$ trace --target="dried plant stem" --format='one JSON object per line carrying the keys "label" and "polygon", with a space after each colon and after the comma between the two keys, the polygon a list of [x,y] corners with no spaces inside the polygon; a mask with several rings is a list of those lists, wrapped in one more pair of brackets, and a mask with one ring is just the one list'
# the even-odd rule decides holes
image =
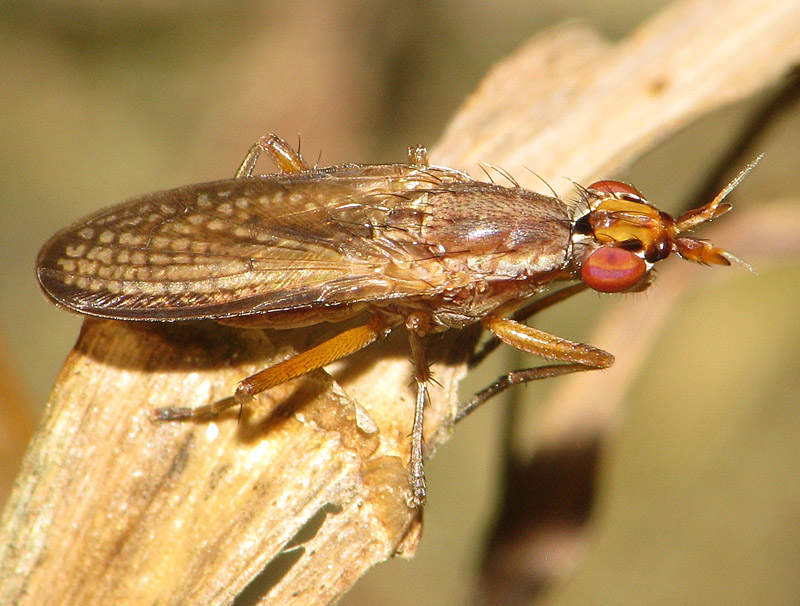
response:
{"label": "dried plant stem", "polygon": [[[155,326],[91,320],[85,323],[79,339],[57,381],[41,425],[31,445],[4,516],[0,541],[0,602],[22,604],[64,603],[79,604],[227,604],[269,563],[264,604],[325,604],[335,601],[371,566],[396,554],[412,555],[421,525],[417,512],[406,507],[408,440],[413,407],[407,350],[401,333],[341,366],[337,384],[321,371],[277,388],[239,419],[236,410],[208,423],[153,423],[149,415],[156,406],[191,406],[229,395],[239,379],[319,339],[320,328],[264,334],[209,325]],[[540,36],[496,68],[458,114],[430,158],[437,163],[468,169],[476,161],[493,162],[521,177],[528,165],[552,181],[565,174],[579,181],[615,170],[696,116],[770,85],[800,59],[800,8],[796,1],[697,0],[672,6],[618,45],[610,46],[584,27],[563,27]],[[425,429],[429,454],[447,438],[455,408],[455,389],[470,351],[456,340],[475,337],[450,334],[433,372],[441,387],[433,387]]]}

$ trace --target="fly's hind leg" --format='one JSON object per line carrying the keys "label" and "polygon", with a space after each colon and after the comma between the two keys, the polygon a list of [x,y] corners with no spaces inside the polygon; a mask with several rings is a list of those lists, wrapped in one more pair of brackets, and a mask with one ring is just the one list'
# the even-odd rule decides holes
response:
{"label": "fly's hind leg", "polygon": [[310,170],[309,166],[297,150],[293,149],[285,140],[274,134],[270,134],[259,139],[251,148],[236,173],[235,178],[244,178],[251,177],[261,152],[268,154],[281,173],[296,173]]}
{"label": "fly's hind leg", "polygon": [[251,401],[255,395],[338,360],[356,352],[387,335],[391,329],[384,319],[374,315],[367,324],[347,330],[309,349],[244,379],[238,385],[234,395],[204,406],[194,407],[169,407],[157,408],[154,412],[154,419],[159,420],[185,420],[211,417],[231,407],[245,404]]}
{"label": "fly's hind leg", "polygon": [[539,356],[549,360],[556,360],[565,363],[511,371],[477,394],[470,400],[460,406],[456,418],[457,422],[491,398],[513,385],[546,378],[578,372],[607,368],[613,364],[615,358],[609,353],[585,344],[577,343],[557,337],[510,319],[500,318],[488,318],[483,321],[484,327],[491,331],[499,340],[525,352]]}

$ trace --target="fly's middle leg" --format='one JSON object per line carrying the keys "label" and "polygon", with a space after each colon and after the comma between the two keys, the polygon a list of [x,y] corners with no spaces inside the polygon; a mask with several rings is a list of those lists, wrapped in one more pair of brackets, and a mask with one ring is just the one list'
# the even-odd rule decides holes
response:
{"label": "fly's middle leg", "polygon": [[421,145],[408,146],[408,158],[409,164],[417,166],[429,166],[429,162],[427,148]]}
{"label": "fly's middle leg", "polygon": [[412,493],[408,503],[409,507],[418,508],[424,504],[426,497],[426,484],[424,472],[423,449],[424,411],[429,401],[429,397],[427,385],[430,379],[430,371],[422,342],[418,334],[412,330],[408,330],[416,390],[415,408],[411,436],[411,450],[409,466],[410,481]]}

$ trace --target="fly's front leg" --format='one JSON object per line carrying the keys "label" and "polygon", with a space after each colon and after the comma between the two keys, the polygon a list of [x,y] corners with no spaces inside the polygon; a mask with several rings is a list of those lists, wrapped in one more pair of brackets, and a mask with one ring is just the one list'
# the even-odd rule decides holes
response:
{"label": "fly's front leg", "polygon": [[261,152],[268,154],[281,173],[296,173],[310,170],[309,166],[298,151],[294,149],[282,138],[274,134],[270,134],[259,139],[251,148],[236,173],[235,178],[244,178],[251,177]]}
{"label": "fly's front leg", "polygon": [[[579,282],[548,294],[531,302],[515,311],[511,316],[511,319],[518,322],[523,322],[538,313],[587,289],[588,285],[583,282]],[[487,341],[478,349],[473,353],[468,362],[468,366],[471,368],[479,364],[498,347],[501,341],[498,337],[494,337]]]}
{"label": "fly's front leg", "polygon": [[487,318],[483,322],[484,327],[491,331],[499,340],[525,352],[539,356],[549,360],[557,360],[565,363],[513,371],[505,375],[477,394],[469,401],[459,407],[456,421],[460,420],[492,397],[505,390],[510,386],[535,380],[584,371],[607,368],[613,364],[615,358],[609,353],[585,344],[576,343],[544,332],[510,319],[500,318]]}
{"label": "fly's front leg", "polygon": [[154,416],[156,420],[181,420],[203,418],[208,418],[236,405],[243,405],[251,401],[255,395],[338,360],[356,352],[387,335],[391,329],[384,319],[378,316],[374,316],[367,324],[347,330],[318,345],[244,379],[237,386],[234,396],[229,397],[207,405],[193,408],[177,407],[167,407],[155,409]]}

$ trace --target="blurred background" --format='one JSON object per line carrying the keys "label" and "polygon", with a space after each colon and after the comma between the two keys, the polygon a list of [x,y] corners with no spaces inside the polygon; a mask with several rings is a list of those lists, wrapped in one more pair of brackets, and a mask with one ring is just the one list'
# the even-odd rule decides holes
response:
{"label": "blurred background", "polygon": [[[307,2],[22,1],[9,0],[0,6],[0,362],[1,404],[12,413],[2,441],[3,498],[19,463],[16,443],[26,443],[58,371],[78,334],[81,319],[49,304],[38,290],[33,269],[37,251],[50,235],[89,212],[139,194],[189,183],[231,177],[255,139],[272,131],[293,142],[299,138],[306,159],[322,164],[403,162],[408,144],[434,145],[452,115],[491,66],[539,31],[572,18],[588,23],[612,40],[622,38],[666,3],[656,1],[460,2]],[[766,261],[756,276],[738,267],[712,278],[683,298],[629,395],[614,434],[602,447],[591,543],[571,576],[542,598],[546,604],[800,603],[800,372],[800,264],[795,256]],[[477,572],[496,503],[503,406],[493,404],[467,420],[428,466],[430,493],[424,537],[416,558],[385,563],[364,577],[341,604],[464,604],[481,588]],[[618,175],[673,210],[700,183],[748,115],[770,92],[707,116]],[[768,156],[736,192],[737,208],[797,197],[800,186],[800,107],[768,124],[762,150]],[[584,295],[544,314],[537,327],[576,340],[589,340],[594,319],[601,318],[609,298]],[[514,364],[499,357],[464,383],[465,398]],[[551,386],[536,384],[515,394],[529,403],[545,397]],[[634,299],[645,307],[656,291]]]}

